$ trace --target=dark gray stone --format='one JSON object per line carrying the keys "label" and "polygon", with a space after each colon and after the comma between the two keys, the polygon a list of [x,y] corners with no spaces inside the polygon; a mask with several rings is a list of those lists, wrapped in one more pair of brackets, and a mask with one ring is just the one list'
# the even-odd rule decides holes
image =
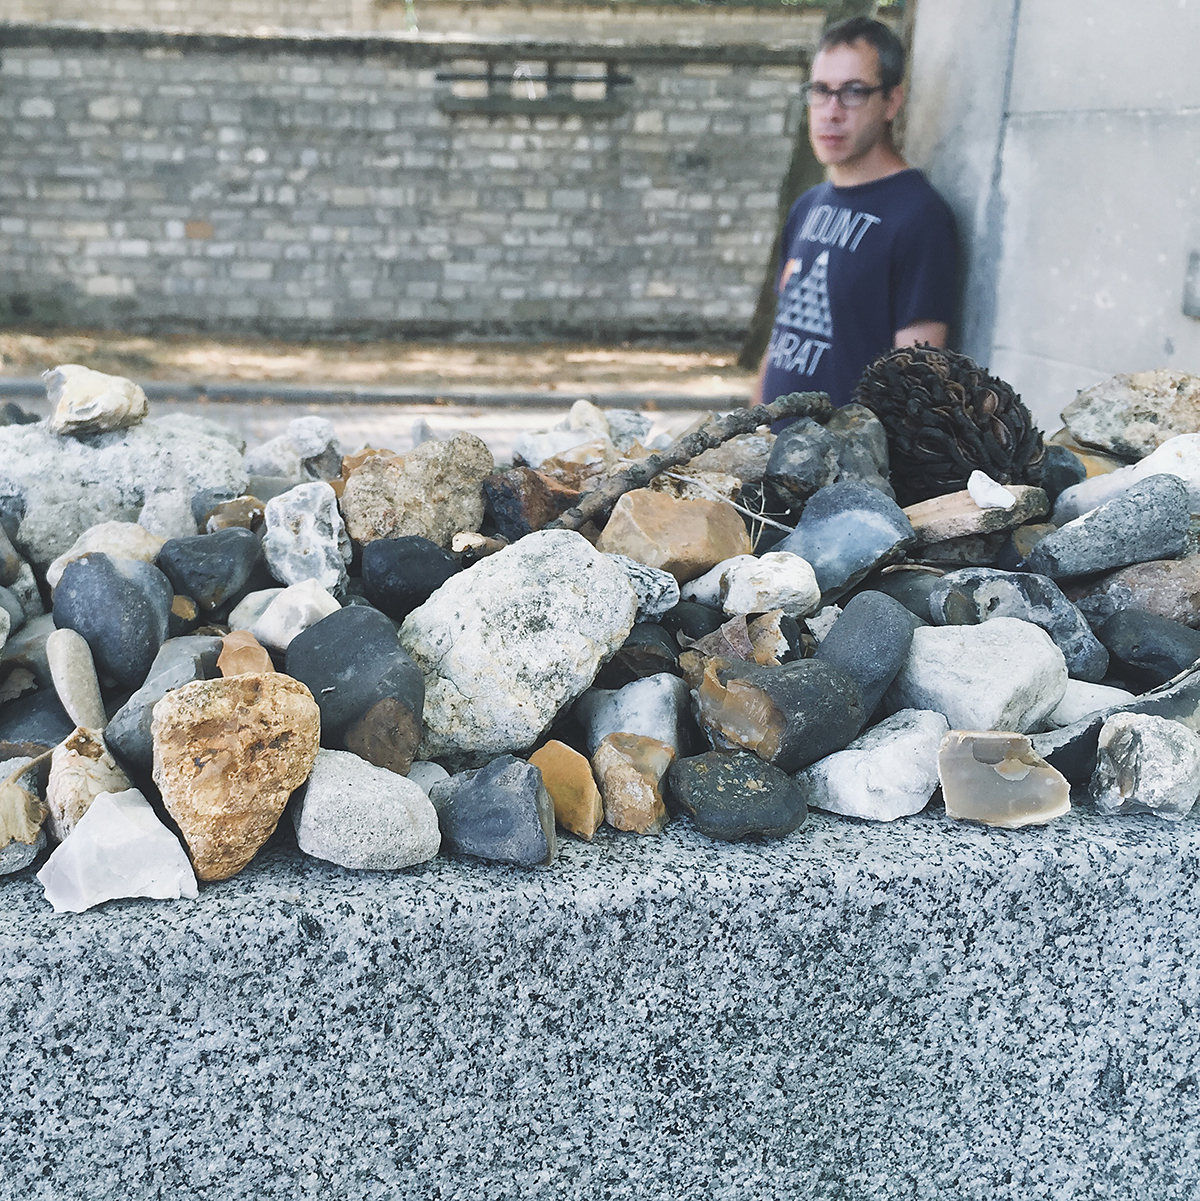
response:
{"label": "dark gray stone", "polygon": [[1104,679],[1108,669],[1108,652],[1092,631],[1085,618],[1049,577],[1031,573],[1002,571],[978,567],[958,570],[943,577],[931,591],[929,605],[933,620],[940,625],[974,625],[996,617],[1011,617],[1030,622],[1044,629],[1063,653],[1069,674],[1078,679],[1094,682]]}
{"label": "dark gray stone", "polygon": [[602,666],[593,686],[604,689],[619,689],[635,680],[661,673],[680,674],[679,661],[680,648],[674,637],[657,623],[644,622],[634,625],[625,643],[607,663]]}
{"label": "dark gray stone", "polygon": [[74,629],[88,642],[99,672],[124,687],[136,687],[143,682],[168,632],[173,589],[166,575],[148,563],[92,553],[67,564],[54,594],[53,615],[56,627]]}
{"label": "dark gray stone", "polygon": [[1160,473],[1146,478],[1095,509],[1071,521],[1037,544],[1022,565],[1022,569],[1058,579],[1089,574],[1150,560],[1174,558],[1184,549],[1190,525],[1189,489],[1179,477]]}
{"label": "dark gray stone", "polygon": [[1065,489],[1083,481],[1087,476],[1087,471],[1083,462],[1069,448],[1048,442],[1045,446],[1045,452],[1039,484],[1046,493],[1051,505]]}
{"label": "dark gray stone", "polygon": [[668,771],[669,805],[673,810],[687,813],[701,832],[711,838],[732,841],[753,837],[780,838],[798,828],[807,817],[807,807],[798,785],[786,772],[747,752],[710,752],[698,756],[676,760]]}
{"label": "dark gray stone", "polygon": [[929,608],[929,596],[941,577],[941,571],[900,566],[875,574],[865,581],[863,587],[892,597],[898,601],[923,623],[930,624],[932,620]]}
{"label": "dark gray stone", "polygon": [[404,536],[392,539],[376,539],[362,548],[362,581],[365,594],[372,604],[397,621],[402,621],[409,613],[427,600],[443,583],[460,570],[458,559],[430,540],[420,536]]}
{"label": "dark gray stone", "polygon": [[509,755],[502,755],[480,769],[465,771],[433,785],[428,793],[437,811],[443,850],[523,867],[552,863],[557,849],[553,805],[538,768]]}
{"label": "dark gray stone", "polygon": [[355,605],[342,608],[299,633],[288,645],[284,670],[309,687],[321,710],[321,744],[327,748],[352,751],[373,764],[406,775],[420,743],[425,690],[422,672],[398,641],[395,627],[386,615],[367,606]]}
{"label": "dark gray stone", "polygon": [[692,601],[681,601],[661,616],[659,625],[672,636],[681,633],[691,640],[696,641],[716,631],[728,620],[728,616],[719,610]]}
{"label": "dark gray stone", "polygon": [[922,623],[897,600],[880,592],[863,591],[849,600],[840,616],[817,648],[815,658],[842,670],[857,683],[861,697],[864,722],[873,714],[887,689],[908,657],[914,628]]}
{"label": "dark gray stone", "polygon": [[156,564],[170,580],[177,592],[194,599],[205,613],[212,613],[244,589],[261,557],[261,544],[253,532],[242,527],[231,527],[213,533],[170,539],[161,547]]}
{"label": "dark gray stone", "polygon": [[890,497],[895,497],[887,478],[888,460],[886,433],[878,418],[863,406],[849,405],[836,411],[825,425],[807,417],[793,422],[778,435],[767,464],[765,479],[781,496],[804,499],[821,488],[843,480],[859,480],[872,485]]}
{"label": "dark gray stone", "polygon": [[1126,677],[1145,686],[1163,684],[1191,666],[1200,658],[1200,632],[1166,618],[1140,610],[1126,609],[1113,614],[1098,628],[1098,635]]}
{"label": "dark gray stone", "polygon": [[792,552],[806,559],[812,566],[826,603],[837,598],[875,568],[892,562],[917,540],[912,527],[899,506],[876,487],[856,481],[844,481],[822,488],[807,503],[795,530],[775,545],[775,550]]}
{"label": "dark gray stone", "polygon": [[104,732],[106,743],[125,768],[141,783],[151,778],[153,759],[151,731],[153,706],[169,692],[195,680],[214,678],[219,674],[216,664],[223,645],[221,638],[210,636],[190,636],[167,640],[162,644],[143,683],[112,717]]}
{"label": "dark gray stone", "polygon": [[14,744],[27,743],[53,747],[69,736],[76,727],[54,692],[50,690],[40,690],[7,702],[0,710],[0,744]]}

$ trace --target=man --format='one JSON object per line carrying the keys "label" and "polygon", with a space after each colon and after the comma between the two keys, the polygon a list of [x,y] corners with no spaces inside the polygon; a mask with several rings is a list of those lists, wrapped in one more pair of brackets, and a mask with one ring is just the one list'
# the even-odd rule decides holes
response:
{"label": "man", "polygon": [[892,347],[922,343],[945,346],[954,297],[955,237],[951,211],[920,172],[908,166],[892,144],[891,125],[903,104],[903,47],[884,24],[867,18],[854,18],[830,28],[822,38],[804,94],[814,155],[827,169],[827,181],[803,194],[791,208],[782,234],[776,320],[760,374],[757,402],[766,403],[793,391],[826,391],[836,407],[848,404],[865,366]]}

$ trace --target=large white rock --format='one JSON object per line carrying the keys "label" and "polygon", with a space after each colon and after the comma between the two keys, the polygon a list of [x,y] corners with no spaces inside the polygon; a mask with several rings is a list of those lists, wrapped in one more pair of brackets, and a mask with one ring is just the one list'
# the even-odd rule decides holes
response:
{"label": "large white rock", "polygon": [[945,717],[937,712],[905,709],[877,724],[844,749],[816,762],[795,777],[807,804],[813,808],[867,820],[890,821],[923,811],[938,785],[938,748],[949,727]]}
{"label": "large white rock", "polygon": [[914,632],[909,657],[886,694],[884,703],[893,711],[908,708],[940,711],[953,728],[967,730],[1006,730],[1025,732],[1037,728],[1057,706],[1065,692],[1068,675],[1064,655],[1042,628],[1016,618],[1002,617],[974,626],[918,627]]}
{"label": "large white rock", "polygon": [[347,580],[346,565],[352,557],[352,548],[333,488],[327,482],[317,481],[296,486],[268,501],[265,507],[266,532],[263,539],[263,551],[270,573],[283,584],[293,585],[310,578],[331,593],[343,589]]}
{"label": "large white rock", "polygon": [[148,499],[162,492],[183,491],[190,495],[209,488],[236,496],[244,492],[247,478],[238,446],[211,431],[207,421],[176,417],[169,420],[149,420],[123,431],[100,434],[83,441],[56,436],[45,424],[0,426],[0,495],[20,497],[25,504],[14,545],[36,565],[44,567],[68,549],[85,530],[104,521],[136,522]]}
{"label": "large white rock", "polygon": [[302,799],[292,810],[298,844],[306,854],[352,869],[393,870],[415,865],[435,857],[441,845],[436,809],[423,790],[415,781],[374,765],[349,752],[321,749],[318,753]]}
{"label": "large white rock", "polygon": [[148,405],[144,390],[128,378],[105,374],[77,364],[65,364],[44,372],[42,378],[46,386],[48,399],[54,408],[48,420],[49,428],[58,434],[85,435],[122,429],[140,422],[147,416]]}
{"label": "large white rock", "polygon": [[1089,790],[1101,814],[1150,813],[1169,820],[1181,820],[1190,813],[1200,793],[1200,735],[1176,721],[1146,714],[1118,713],[1106,720],[1099,735],[1096,766]]}
{"label": "large white rock", "polygon": [[724,612],[731,615],[761,613],[779,609],[791,617],[805,617],[820,608],[821,592],[811,565],[800,556],[789,552],[769,552],[757,557],[751,555],[737,556],[727,561],[719,578],[719,599]]}
{"label": "large white rock", "polygon": [[419,754],[422,759],[449,757],[456,760],[480,762],[500,754],[530,747],[547,728],[557,713],[590,686],[601,663],[623,644],[633,624],[639,600],[624,571],[575,532],[547,529],[532,534],[454,576],[404,620],[399,640],[423,671],[426,686],[425,731]]}
{"label": "large white rock", "polygon": [[68,838],[53,853],[37,875],[55,912],[81,912],[106,901],[129,896],[162,899],[195,898],[198,894],[197,882],[186,854],[177,838],[161,823],[140,790],[130,789],[116,793],[101,793],[93,801]]}

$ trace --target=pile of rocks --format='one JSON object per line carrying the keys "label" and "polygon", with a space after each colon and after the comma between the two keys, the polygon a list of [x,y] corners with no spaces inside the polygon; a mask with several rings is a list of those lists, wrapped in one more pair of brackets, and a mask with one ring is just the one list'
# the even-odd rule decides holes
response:
{"label": "pile of rocks", "polygon": [[328,422],[309,416],[250,453],[217,423],[174,416],[151,421],[137,385],[70,365],[46,374],[53,416],[0,429],[0,873],[29,869],[55,843],[38,874],[55,909],[76,911],[118,896],[186,897],[245,868],[288,810],[302,851],[349,868],[400,869],[446,851],[522,866],[552,862],[559,831],[590,840],[601,823],[651,836],[681,813],[712,838],[781,837],[800,827],[809,807],[881,822],[921,812],[939,790],[949,816],[1008,828],[1049,821],[1068,810],[1074,781],[1101,812],[1186,816],[1200,788],[1200,554],[1192,513],[1200,511],[1200,412],[1177,403],[1168,426],[1147,423],[1142,402],[1159,377],[1118,380],[1069,408],[1070,433],[1048,449],[1043,487],[1001,486],[977,471],[966,490],[900,509],[889,488],[887,436],[871,412],[855,406],[772,433],[744,432],[620,495],[605,517],[571,520],[582,494],[620,481],[652,451],[648,417],[579,402],[561,427],[520,438],[512,466],[498,467],[485,443],[466,432],[401,453],[371,448],[344,455]]}

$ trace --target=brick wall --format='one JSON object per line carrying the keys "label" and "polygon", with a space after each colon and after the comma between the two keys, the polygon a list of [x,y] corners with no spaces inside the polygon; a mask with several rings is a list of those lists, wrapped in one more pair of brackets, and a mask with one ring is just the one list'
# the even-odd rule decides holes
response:
{"label": "brick wall", "polygon": [[[736,336],[751,313],[774,231],[777,192],[798,117],[796,55],[753,46],[700,49],[388,40],[381,37],[230,37],[44,29],[0,25],[0,318],[159,330],[248,328],[274,333],[550,334],[612,338],[659,334]],[[442,111],[448,96],[481,87],[438,81],[437,73],[494,59],[500,70],[557,56],[561,71],[607,60],[632,82],[613,88],[621,113],[483,115]]]}

